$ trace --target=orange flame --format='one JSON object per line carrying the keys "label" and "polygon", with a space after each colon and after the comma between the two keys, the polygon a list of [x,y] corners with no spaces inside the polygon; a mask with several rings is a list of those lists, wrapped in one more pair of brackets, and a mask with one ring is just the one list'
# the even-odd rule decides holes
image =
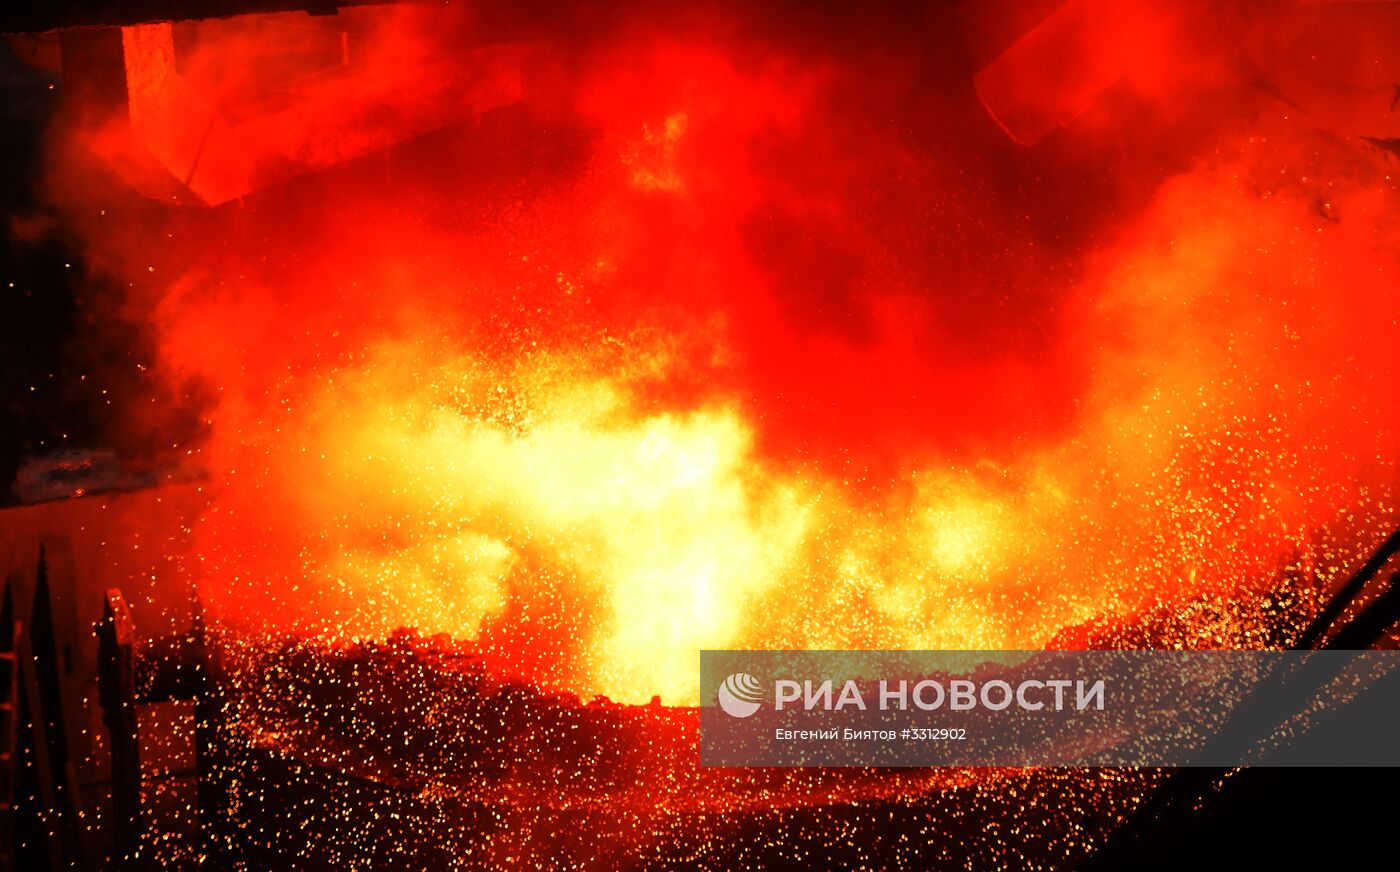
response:
{"label": "orange flame", "polygon": [[[1144,198],[1098,188],[1083,205],[1042,187],[1022,201],[994,189],[1030,161],[990,125],[950,134],[924,117],[959,117],[955,88],[924,92],[911,42],[904,62],[780,49],[758,61],[740,36],[682,41],[626,32],[534,71],[554,99],[405,147],[380,163],[354,164],[216,211],[163,214],[144,227],[86,226],[96,257],[155,299],[163,365],[174,383],[198,382],[214,395],[202,459],[219,490],[191,546],[206,598],[223,617],[293,631],[380,636],[403,624],[469,639],[530,678],[628,701],[695,702],[696,651],[722,646],[1039,648],[1063,627],[1163,598],[1261,585],[1299,547],[1339,566],[1395,517],[1397,420],[1394,348],[1395,199],[1385,155],[1360,143],[1322,145],[1294,122],[1263,113],[1243,135],[1198,132],[1206,148]],[[1081,227],[1079,240],[1052,240],[1024,208]],[[1070,139],[1051,157],[1069,166],[1084,142]],[[89,197],[59,194],[77,215]]]}

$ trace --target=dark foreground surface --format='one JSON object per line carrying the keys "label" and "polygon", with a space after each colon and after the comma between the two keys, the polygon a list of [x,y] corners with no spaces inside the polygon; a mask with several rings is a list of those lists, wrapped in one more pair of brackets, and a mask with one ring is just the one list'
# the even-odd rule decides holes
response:
{"label": "dark foreground surface", "polygon": [[1164,771],[1088,769],[992,770],[719,770],[698,767],[695,709],[591,703],[492,680],[478,661],[447,646],[405,635],[386,643],[331,648],[300,642],[251,654],[264,668],[251,680],[231,683],[226,817],[200,841],[193,816],[181,812],[169,786],[147,794],[152,807],[164,805],[165,825],[147,841],[147,856],[165,864],[188,865],[206,851],[219,868],[287,869],[607,868],[791,868],[952,869],[1035,868],[1293,867],[1309,857],[1335,864],[1383,847],[1388,827],[1378,824],[1395,797],[1388,770],[1239,770],[1209,789],[1197,813],[1124,829],[1125,823],[1168,775]]}

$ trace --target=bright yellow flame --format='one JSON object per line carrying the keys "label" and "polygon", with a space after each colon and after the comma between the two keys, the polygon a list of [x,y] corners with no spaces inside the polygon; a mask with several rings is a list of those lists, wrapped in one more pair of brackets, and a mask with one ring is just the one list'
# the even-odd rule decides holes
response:
{"label": "bright yellow flame", "polygon": [[930,553],[935,565],[942,573],[953,576],[963,576],[975,573],[985,578],[991,572],[993,556],[999,544],[998,520],[1001,510],[996,504],[975,498],[961,497],[942,502],[928,511],[926,517],[930,530],[929,543]]}
{"label": "bright yellow flame", "polygon": [[[406,349],[390,349],[349,388],[336,389],[321,399],[336,426],[319,429],[316,453],[329,458],[333,472],[320,492],[304,497],[311,513],[341,512],[343,524],[369,526],[343,538],[320,568],[354,598],[355,624],[383,632],[402,624],[471,638],[483,620],[502,611],[509,585],[518,598],[543,610],[558,610],[538,576],[543,571],[570,579],[588,592],[582,623],[593,631],[585,640],[591,689],[619,700],[644,701],[656,692],[673,701],[694,700],[698,649],[725,646],[738,636],[753,596],[778,581],[804,534],[807,514],[794,487],[767,482],[753,471],[749,432],[733,409],[711,408],[684,414],[640,414],[616,385],[603,378],[564,378],[547,364],[521,375],[512,388],[523,395],[511,403],[490,403],[500,392],[453,361],[433,369],[433,386],[415,385],[424,369],[399,362]],[[373,499],[374,511],[344,511],[348,503]],[[444,395],[473,400],[465,406],[443,403]]]}
{"label": "bright yellow flame", "polygon": [[[1303,533],[1335,523],[1347,535],[1393,525],[1393,473],[1370,470],[1377,439],[1394,429],[1332,429],[1341,407],[1318,402],[1311,371],[1284,354],[1267,370],[1239,365],[1238,342],[1269,343],[1303,329],[1316,360],[1347,361],[1356,345],[1328,324],[1346,309],[1319,291],[1315,301],[1330,318],[1299,321],[1290,306],[1250,290],[1251,261],[1233,262],[1258,246],[1219,243],[1223,226],[1252,226],[1209,188],[1179,190],[1161,209],[1172,245],[1157,245],[1159,227],[1141,230],[1150,258],[1128,258],[1106,274],[1083,329],[1088,337],[1131,335],[1107,344],[1064,437],[967,468],[915,456],[873,496],[826,469],[768,462],[754,450],[751,413],[722,390],[690,403],[647,403],[646,391],[695,352],[653,337],[605,351],[567,343],[493,362],[446,350],[419,336],[297,383],[284,403],[281,383],[227,391],[207,457],[225,487],[197,545],[218,597],[248,596],[251,616],[368,636],[407,626],[487,640],[503,625],[499,654],[551,664],[547,680],[626,701],[696,702],[697,650],[706,647],[1012,649],[1041,647],[1060,629],[1098,615],[1126,614],[1156,596],[1266,582]],[[224,341],[212,316],[191,337],[191,352]],[[1291,274],[1307,272],[1319,254],[1301,242],[1288,253]],[[1348,486],[1374,478],[1377,497]]]}

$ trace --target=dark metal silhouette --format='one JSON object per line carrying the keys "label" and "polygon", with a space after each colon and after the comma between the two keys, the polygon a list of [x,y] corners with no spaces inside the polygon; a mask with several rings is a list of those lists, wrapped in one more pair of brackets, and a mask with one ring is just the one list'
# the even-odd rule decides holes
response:
{"label": "dark metal silhouette", "polygon": [[111,745],[111,762],[114,848],[112,860],[114,869],[129,868],[136,863],[142,830],[140,748],[136,706],[137,701],[135,675],[136,641],[134,625],[125,601],[118,589],[109,589],[106,594],[103,621],[98,625],[99,653],[99,697]]}
{"label": "dark metal silhouette", "polygon": [[[1371,580],[1400,550],[1400,528],[1391,534],[1338,591],[1299,636],[1294,649],[1363,650],[1375,644],[1400,621],[1400,572],[1392,573],[1385,589],[1348,621],[1338,625],[1338,619],[1353,605]],[[1085,868],[1113,868],[1126,861],[1147,842],[1173,830],[1211,793],[1211,788],[1232,770],[1218,767],[1178,768],[1097,855],[1090,858]],[[1265,679],[1224,727],[1207,745],[1236,744],[1242,740],[1242,724],[1266,722],[1276,725],[1296,712],[1284,706],[1287,701],[1307,698],[1336,676],[1335,670],[1306,668],[1279,671]]]}

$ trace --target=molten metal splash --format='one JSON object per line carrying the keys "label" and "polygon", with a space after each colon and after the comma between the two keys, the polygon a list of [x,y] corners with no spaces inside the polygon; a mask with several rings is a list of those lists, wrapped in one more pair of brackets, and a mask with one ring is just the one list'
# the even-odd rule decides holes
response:
{"label": "molten metal splash", "polygon": [[[342,637],[383,637],[401,625],[472,640],[506,669],[541,682],[630,701],[696,702],[696,651],[708,647],[1035,648],[1065,627],[1158,601],[1267,585],[1284,562],[1314,555],[1337,567],[1395,518],[1397,418],[1394,302],[1395,198],[1386,155],[1361,144],[1324,143],[1269,103],[1240,135],[1200,130],[1190,165],[1138,200],[1101,187],[1084,203],[1051,204],[1062,190],[996,191],[1027,160],[992,128],[949,129],[970,98],[927,87],[914,44],[825,55],[793,43],[755,58],[759,38],[722,29],[686,40],[623,30],[577,49],[546,41],[535,85],[553,89],[547,107],[499,115],[218,211],[158,215],[146,227],[103,227],[82,195],[59,193],[93,241],[95,259],[131,281],[157,313],[162,365],[174,384],[197,383],[214,393],[202,457],[218,493],[194,531],[194,566],[209,606],[230,621]],[[1080,229],[1077,239],[1051,239],[1018,196]],[[1145,97],[1169,115],[1177,81]]]}

